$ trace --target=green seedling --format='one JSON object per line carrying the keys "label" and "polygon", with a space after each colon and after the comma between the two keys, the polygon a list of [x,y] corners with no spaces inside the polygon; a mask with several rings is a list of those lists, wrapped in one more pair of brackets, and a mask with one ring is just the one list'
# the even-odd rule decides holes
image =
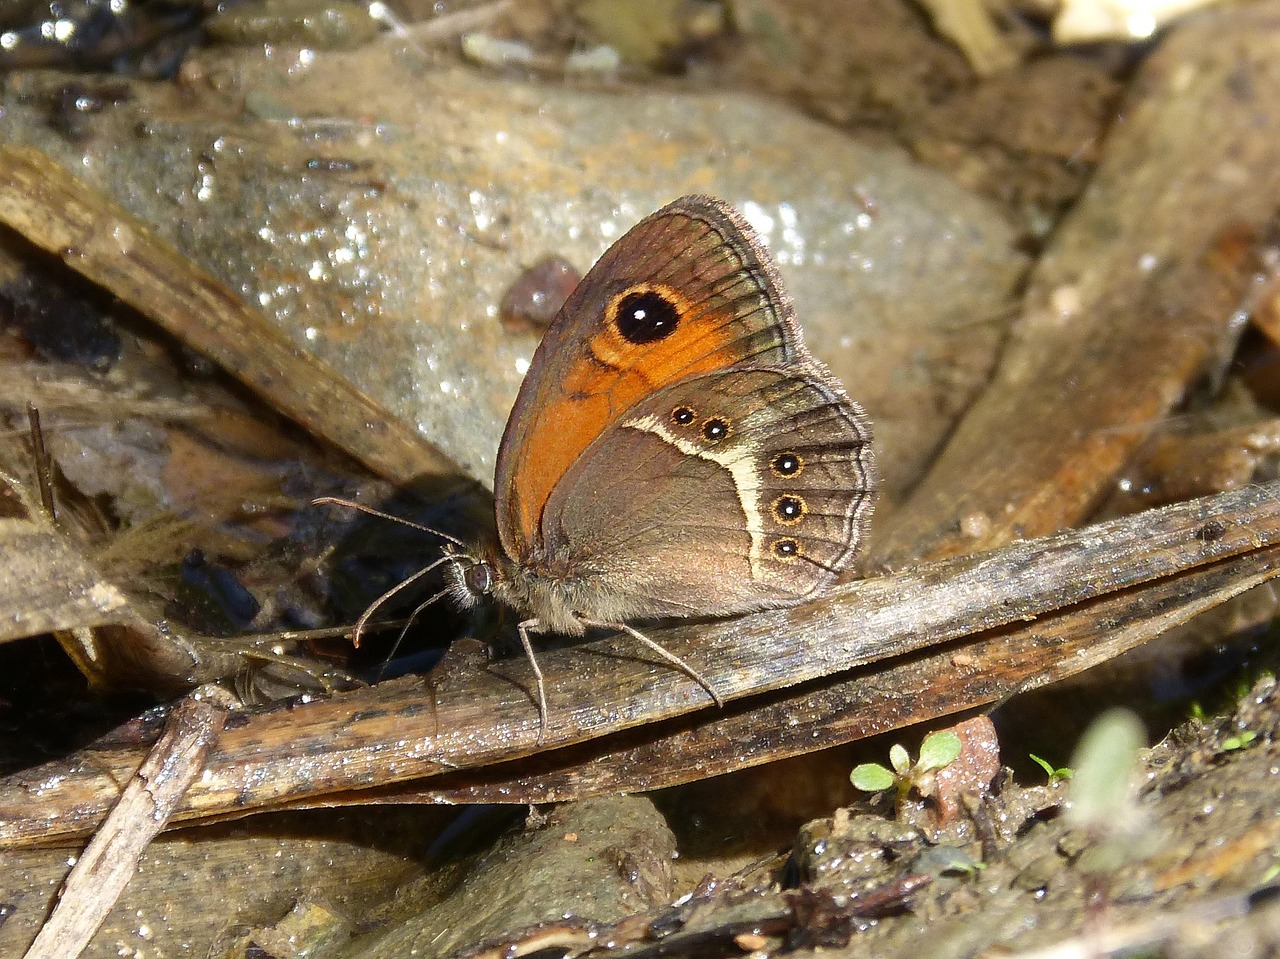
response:
{"label": "green seedling", "polygon": [[[1254,692],[1259,683],[1268,680],[1274,681],[1275,677],[1271,670],[1263,669],[1251,669],[1228,685],[1224,685],[1221,695],[1222,701],[1207,707],[1198,701],[1192,701],[1188,707],[1188,718],[1199,725],[1208,725],[1214,717],[1231,713]],[[1274,624],[1271,633],[1276,631]]]}
{"label": "green seedling", "polygon": [[948,875],[960,875],[972,879],[977,877],[982,869],[987,868],[986,863],[976,859],[966,850],[962,848],[940,845],[926,847],[911,863],[911,871],[933,876]]}
{"label": "green seedling", "polygon": [[983,869],[987,868],[987,864],[982,861],[975,861],[967,863],[956,862],[950,866],[949,870],[975,879]]}
{"label": "green seedling", "polygon": [[923,795],[931,794],[934,774],[954,762],[961,752],[962,744],[959,735],[947,730],[928,734],[922,742],[918,759],[913,763],[905,747],[894,743],[889,752],[890,769],[878,763],[861,764],[854,768],[850,776],[853,785],[863,792],[880,792],[896,788],[896,804],[900,807],[913,788]]}
{"label": "green seedling", "polygon": [[1258,735],[1255,731],[1249,730],[1243,730],[1235,734],[1227,737],[1223,739],[1221,746],[1224,751],[1231,751],[1243,749],[1247,747],[1257,740]]}
{"label": "green seedling", "polygon": [[1056,768],[1046,760],[1034,754],[1029,754],[1029,757],[1045,771],[1048,777],[1048,781],[1050,785],[1069,780],[1073,777],[1073,771],[1071,767],[1066,767]]}

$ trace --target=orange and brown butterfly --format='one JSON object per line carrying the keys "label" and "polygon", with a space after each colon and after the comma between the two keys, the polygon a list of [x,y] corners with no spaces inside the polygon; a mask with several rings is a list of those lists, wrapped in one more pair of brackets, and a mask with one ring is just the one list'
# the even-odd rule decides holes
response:
{"label": "orange and brown butterfly", "polygon": [[876,483],[869,420],[836,379],[806,348],[778,271],[751,226],[727,203],[704,195],[679,199],[638,223],[606,252],[573,291],[543,337],[514,404],[499,449],[495,479],[497,542],[456,546],[446,555],[453,597],[466,606],[489,594],[520,613],[519,633],[535,673],[541,735],[547,724],[545,685],[529,639],[533,632],[579,635],[592,626],[626,631],[697,680],[718,703],[716,691],[694,668],[643,636],[634,622],[687,617],[722,617],[801,603],[825,591],[852,564],[873,507]]}

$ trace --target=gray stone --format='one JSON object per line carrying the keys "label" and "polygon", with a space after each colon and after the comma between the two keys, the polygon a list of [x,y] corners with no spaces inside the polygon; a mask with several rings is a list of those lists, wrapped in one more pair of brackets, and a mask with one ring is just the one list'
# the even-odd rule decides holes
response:
{"label": "gray stone", "polygon": [[504,292],[525,267],[551,252],[584,268],[639,218],[685,192],[712,192],[741,207],[774,252],[814,351],[830,365],[873,416],[889,493],[909,484],[986,378],[1005,329],[1004,318],[1023,263],[1010,228],[987,205],[895,150],[870,149],[779,104],[737,94],[695,94],[636,88],[582,89],[494,77],[463,68],[426,68],[419,54],[383,40],[349,52],[274,47],[207,53],[188,64],[185,85],[133,85],[132,98],[86,119],[79,138],[65,138],[44,122],[42,102],[59,81],[50,75],[16,79],[8,89],[2,135],[35,144],[124,204],[276,320],[303,349],[312,350],[487,482],[508,410],[536,345],[536,335],[505,330],[497,314]]}

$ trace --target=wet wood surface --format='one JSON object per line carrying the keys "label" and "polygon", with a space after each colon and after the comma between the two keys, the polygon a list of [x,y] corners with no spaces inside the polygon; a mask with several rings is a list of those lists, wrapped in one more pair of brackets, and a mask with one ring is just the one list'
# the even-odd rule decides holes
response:
{"label": "wet wood surface", "polygon": [[[1274,574],[1272,547],[1280,540],[1280,484],[1271,483],[860,582],[810,606],[652,634],[711,680],[731,706],[718,714],[700,687],[617,638],[546,652],[539,658],[548,680],[549,726],[541,746],[528,662],[517,659],[384,683],[371,689],[234,717],[173,820],[214,819],[284,806],[344,801],[337,794],[412,781],[422,799],[524,802],[668,786],[835,744],[993,699],[1089,667]],[[141,758],[140,750],[96,751],[21,773],[0,783],[0,844],[58,841],[91,832]],[[912,655],[926,659],[899,664],[905,671],[858,673],[857,667]],[[608,772],[591,771],[599,755],[620,751]],[[432,777],[446,777],[440,793],[432,793]],[[561,749],[591,742],[575,756]],[[685,729],[663,725],[682,717]]]}
{"label": "wet wood surface", "polygon": [[91,940],[134,875],[139,858],[154,837],[163,829],[179,800],[202,769],[225,715],[221,708],[189,697],[181,701],[172,711],[165,731],[120,795],[111,812],[76,861],[63,886],[57,906],[26,954],[26,959],[56,959],[79,955]]}

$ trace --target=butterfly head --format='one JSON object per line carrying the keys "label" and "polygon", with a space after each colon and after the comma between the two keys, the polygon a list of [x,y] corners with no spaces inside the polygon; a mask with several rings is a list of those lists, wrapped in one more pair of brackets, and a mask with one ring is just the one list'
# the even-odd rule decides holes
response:
{"label": "butterfly head", "polygon": [[494,594],[496,579],[494,561],[486,557],[482,551],[463,548],[448,542],[444,548],[443,562],[445,569],[446,584],[445,593],[453,604],[460,609],[470,609],[476,606],[484,599]]}

